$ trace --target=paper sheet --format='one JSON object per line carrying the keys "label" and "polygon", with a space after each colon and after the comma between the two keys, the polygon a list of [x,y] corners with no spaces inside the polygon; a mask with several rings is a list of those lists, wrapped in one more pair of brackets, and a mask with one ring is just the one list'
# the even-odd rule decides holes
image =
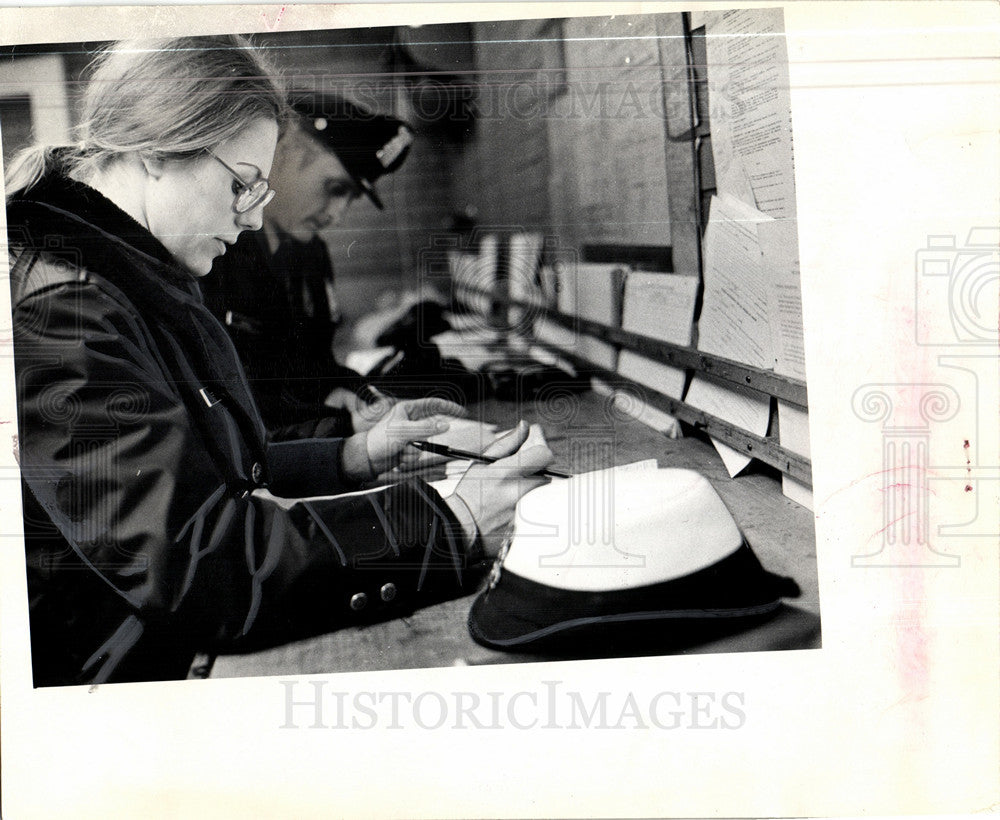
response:
{"label": "paper sheet", "polygon": [[345,365],[349,368],[362,375],[366,375],[371,371],[373,367],[395,351],[394,347],[388,346],[359,350],[355,350],[348,353],[345,359]]}
{"label": "paper sheet", "polygon": [[496,277],[498,242],[496,235],[483,236],[478,254],[473,254],[461,251],[449,250],[447,256],[456,301],[481,315],[488,314],[490,303],[489,297],[470,292],[471,289],[492,291],[496,284]]}
{"label": "paper sheet", "polygon": [[[550,343],[558,350],[566,352],[571,352],[575,350],[578,337],[577,332],[548,319],[539,319],[534,326],[534,333],[537,340]],[[533,345],[529,350],[529,355],[534,359],[544,364],[550,364],[576,372],[571,363],[563,359],[550,349],[539,345]]]}
{"label": "paper sheet", "polygon": [[[778,400],[779,443],[784,449],[810,458],[809,425],[808,412],[795,406]],[[786,475],[782,475],[782,490],[785,496],[813,511],[813,494],[810,488]]]}
{"label": "paper sheet", "polygon": [[[623,377],[631,379],[660,393],[679,399],[682,395],[685,381],[684,371],[669,366],[630,351],[623,351],[620,356],[618,371]],[[632,392],[618,391],[615,400],[616,408],[646,425],[672,438],[677,438],[680,433],[680,425],[676,418],[643,400]]]}
{"label": "paper sheet", "polygon": [[518,233],[510,236],[509,245],[508,278],[511,296],[523,299],[535,298],[539,295],[538,265],[544,237],[539,233]]}
{"label": "paper sheet", "polygon": [[[679,345],[689,345],[691,341],[693,316],[699,282],[697,278],[663,273],[632,272],[627,275],[624,290],[622,327],[626,330]],[[618,374],[679,400],[683,392],[685,377],[684,371],[630,351],[622,351],[619,358]],[[623,394],[616,399],[616,407],[649,426],[673,438],[680,434],[680,425],[674,417],[630,394]]]}
{"label": "paper sheet", "polygon": [[757,232],[758,224],[771,218],[729,196],[716,196],[711,199],[709,223],[705,234],[703,307],[699,321],[699,350],[768,370],[773,367],[774,358],[768,307],[769,279],[764,267]]}
{"label": "paper sheet", "polygon": [[577,293],[577,283],[575,273],[576,265],[558,261],[552,268],[555,276],[557,296],[557,307],[560,312],[572,315],[576,315]]}
{"label": "paper sheet", "polygon": [[[539,233],[517,233],[510,237],[507,275],[508,279],[508,294],[513,299],[533,304],[544,304],[544,299],[538,276],[538,269],[543,240],[543,235]],[[529,332],[536,313],[533,310],[511,306],[508,310],[508,324],[518,332]]]}
{"label": "paper sheet", "polygon": [[705,13],[709,91],[712,115],[712,146],[718,190],[736,196],[775,218],[795,218],[795,198],[788,65],[782,9],[751,9]]}
{"label": "paper sheet", "polygon": [[[560,310],[609,327],[620,327],[621,318],[622,283],[625,272],[620,265],[590,263],[578,263],[574,265],[560,265]],[[615,370],[617,354],[614,346],[583,333],[579,333],[576,345],[576,352],[585,359],[601,367],[611,370]]]}
{"label": "paper sheet", "polygon": [[622,315],[622,325],[623,329],[675,344],[688,345],[691,340],[693,313],[699,283],[697,277],[662,273],[630,272],[625,280]]}
{"label": "paper sheet", "polygon": [[555,265],[543,265],[539,271],[539,278],[542,294],[543,303],[546,307],[558,309],[558,292],[559,288],[557,272]]}
{"label": "paper sheet", "polygon": [[797,235],[797,224],[795,220],[758,221],[757,230],[762,256],[763,266],[769,283],[768,304],[769,325],[771,329],[775,372],[804,380],[806,376],[800,277]]}
{"label": "paper sheet", "polygon": [[442,357],[457,360],[467,369],[476,373],[486,364],[496,361],[497,357],[496,351],[489,346],[496,341],[495,333],[480,334],[474,327],[462,332],[448,331],[435,336],[430,339],[437,347]]}
{"label": "paper sheet", "polygon": [[[685,399],[688,404],[752,433],[762,436],[766,435],[769,419],[770,400],[733,385],[724,386],[707,378],[695,376]],[[734,477],[750,463],[751,457],[712,438],[712,442],[723,461],[730,476]]]}

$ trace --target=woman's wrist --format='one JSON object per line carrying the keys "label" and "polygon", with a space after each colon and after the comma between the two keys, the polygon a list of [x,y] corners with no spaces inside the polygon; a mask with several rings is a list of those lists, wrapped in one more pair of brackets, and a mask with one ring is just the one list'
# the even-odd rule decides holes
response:
{"label": "woman's wrist", "polygon": [[367,433],[357,433],[345,439],[341,454],[341,464],[344,475],[349,479],[357,482],[370,481],[377,475],[368,453],[367,442]]}

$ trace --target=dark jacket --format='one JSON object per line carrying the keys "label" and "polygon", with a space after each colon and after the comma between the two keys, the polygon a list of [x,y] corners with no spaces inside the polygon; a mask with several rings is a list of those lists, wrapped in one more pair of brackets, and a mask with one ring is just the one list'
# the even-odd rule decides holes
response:
{"label": "dark jacket", "polygon": [[287,239],[271,254],[264,232],[245,232],[224,256],[218,258],[212,270],[200,283],[207,308],[224,324],[236,348],[265,423],[274,438],[349,435],[353,430],[348,412],[324,407],[324,399],[338,386],[355,393],[364,389],[361,375],[336,363],[332,351],[335,326],[326,289],[332,286],[332,266],[325,244],[318,238],[304,244]]}
{"label": "dark jacket", "polygon": [[334,497],[315,498],[352,489],[339,473],[341,441],[320,439],[267,445],[264,426],[227,333],[204,307],[197,282],[175,266],[165,248],[142,227],[94,190],[53,173],[9,204],[15,354],[34,685],[183,678],[196,651],[241,650],[408,611],[421,602],[457,593],[467,582],[459,525],[435,491],[419,481]]}

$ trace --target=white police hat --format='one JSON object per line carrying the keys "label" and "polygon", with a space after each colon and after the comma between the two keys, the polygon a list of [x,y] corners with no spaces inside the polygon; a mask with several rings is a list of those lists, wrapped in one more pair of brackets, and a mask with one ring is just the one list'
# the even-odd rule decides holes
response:
{"label": "white police hat", "polygon": [[474,602],[469,618],[470,633],[477,642],[496,649],[521,651],[566,649],[598,652],[628,644],[667,650],[736,631],[776,614],[782,598],[800,595],[795,581],[765,571],[716,491],[705,477],[691,470],[662,469],[631,472],[604,470],[556,480],[525,495],[518,503],[513,533],[494,566],[487,589]]}

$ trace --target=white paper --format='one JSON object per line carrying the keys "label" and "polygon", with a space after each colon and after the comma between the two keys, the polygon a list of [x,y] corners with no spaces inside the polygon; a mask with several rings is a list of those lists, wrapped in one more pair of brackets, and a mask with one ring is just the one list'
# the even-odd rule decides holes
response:
{"label": "white paper", "polygon": [[456,359],[467,369],[476,372],[485,364],[496,360],[496,352],[487,346],[496,341],[495,332],[487,331],[481,335],[474,326],[460,332],[456,331],[447,331],[431,338],[432,342],[436,345],[442,357]]}
{"label": "white paper", "polygon": [[[682,396],[685,382],[685,374],[683,370],[659,362],[631,351],[621,351],[618,370],[620,375],[665,395],[679,400]],[[652,428],[672,438],[678,437],[680,433],[680,425],[675,417],[644,401],[633,391],[618,391],[615,403],[619,410]]]}
{"label": "white paper", "polygon": [[699,321],[699,350],[765,369],[772,369],[774,361],[768,302],[769,287],[757,235],[757,224],[771,218],[730,197],[718,196],[711,199],[709,223],[705,235],[703,307]]}
{"label": "white paper", "polygon": [[479,254],[473,254],[461,251],[449,250],[447,255],[456,301],[472,310],[477,314],[484,316],[488,313],[491,298],[473,291],[492,291],[496,285],[497,241],[496,235],[489,235],[482,238]]}
{"label": "white paper", "polygon": [[[560,310],[609,327],[619,327],[621,322],[621,304],[624,269],[619,265],[591,263],[578,263],[574,265],[560,265]],[[614,346],[581,332],[577,334],[576,353],[591,363],[610,370],[615,370],[617,353]]]}
{"label": "white paper", "polygon": [[622,329],[679,345],[689,345],[691,341],[693,313],[699,283],[697,277],[661,273],[639,272],[630,272],[625,280],[622,315]]}
{"label": "white paper", "polygon": [[349,368],[362,375],[365,375],[371,371],[373,367],[395,351],[395,348],[391,346],[383,347],[350,351],[345,358],[345,365]]}
{"label": "white paper", "polygon": [[510,236],[509,247],[508,278],[510,295],[514,298],[532,300],[539,297],[538,265],[544,236],[538,233],[518,233]]}
{"label": "white paper", "polygon": [[[632,272],[627,275],[624,290],[622,328],[626,330],[675,344],[687,345],[691,343],[693,315],[699,280],[694,277],[660,273]],[[675,399],[681,399],[685,381],[685,371],[630,351],[622,351],[619,358],[618,374]],[[642,400],[632,393],[620,395],[616,400],[616,407],[651,427],[672,437],[679,435],[680,429],[678,421],[672,416]]]}
{"label": "white paper", "polygon": [[[546,319],[540,319],[535,325],[535,337],[540,341],[546,342],[565,352],[572,352],[575,348],[578,337],[577,332],[554,321]],[[552,353],[546,353],[550,358]]]}
{"label": "white paper", "polygon": [[806,376],[797,230],[797,222],[793,220],[773,220],[757,222],[757,233],[761,251],[763,268],[769,284],[768,297],[769,324],[771,329],[775,372],[804,380]]}
{"label": "white paper", "polygon": [[[440,420],[447,422],[450,428],[446,431],[429,437],[428,441],[469,452],[481,452],[496,439],[496,425],[483,423],[473,419],[469,419],[441,416]],[[431,453],[423,452],[418,462],[419,466],[425,466],[445,462],[447,457]]]}
{"label": "white paper", "polygon": [[553,267],[557,288],[557,307],[560,312],[575,316],[577,300],[577,285],[575,273],[576,266],[563,262],[557,262]]}
{"label": "white paper", "polygon": [[[810,459],[809,424],[808,411],[779,400],[777,404],[778,410],[779,443],[782,448]],[[782,475],[782,489],[785,496],[810,509],[814,510],[812,492],[809,487],[786,475]]]}
{"label": "white paper", "polygon": [[679,400],[682,396],[685,379],[685,371],[630,351],[622,351],[620,358],[618,371],[620,375],[637,382],[669,397]]}
{"label": "white paper", "polygon": [[752,199],[745,200],[773,217],[795,217],[795,191],[793,171],[791,117],[787,53],[781,9],[752,9],[706,13],[706,41],[711,110],[712,144],[718,190],[745,198],[748,178]]}
{"label": "white paper", "polygon": [[[769,419],[769,400],[744,390],[735,385],[725,386],[705,378],[696,376],[692,381],[685,399],[686,403],[754,434],[761,436],[766,435]],[[734,477],[748,465],[753,457],[722,443],[713,438],[712,442],[723,461],[730,475]]]}
{"label": "white paper", "polygon": [[656,459],[651,458],[638,461],[623,465],[618,465],[613,468],[614,472],[618,473],[639,472],[658,469],[658,463]]}
{"label": "white paper", "polygon": [[559,288],[557,271],[555,265],[543,265],[539,270],[539,278],[542,295],[543,303],[548,308],[558,309],[558,294]]}
{"label": "white paper", "polygon": [[[508,293],[512,299],[536,305],[544,304],[544,299],[538,276],[539,260],[543,242],[543,235],[539,233],[517,233],[510,237],[507,275]],[[516,332],[528,332],[537,313],[530,308],[522,308],[511,306],[508,310],[508,323]]]}

